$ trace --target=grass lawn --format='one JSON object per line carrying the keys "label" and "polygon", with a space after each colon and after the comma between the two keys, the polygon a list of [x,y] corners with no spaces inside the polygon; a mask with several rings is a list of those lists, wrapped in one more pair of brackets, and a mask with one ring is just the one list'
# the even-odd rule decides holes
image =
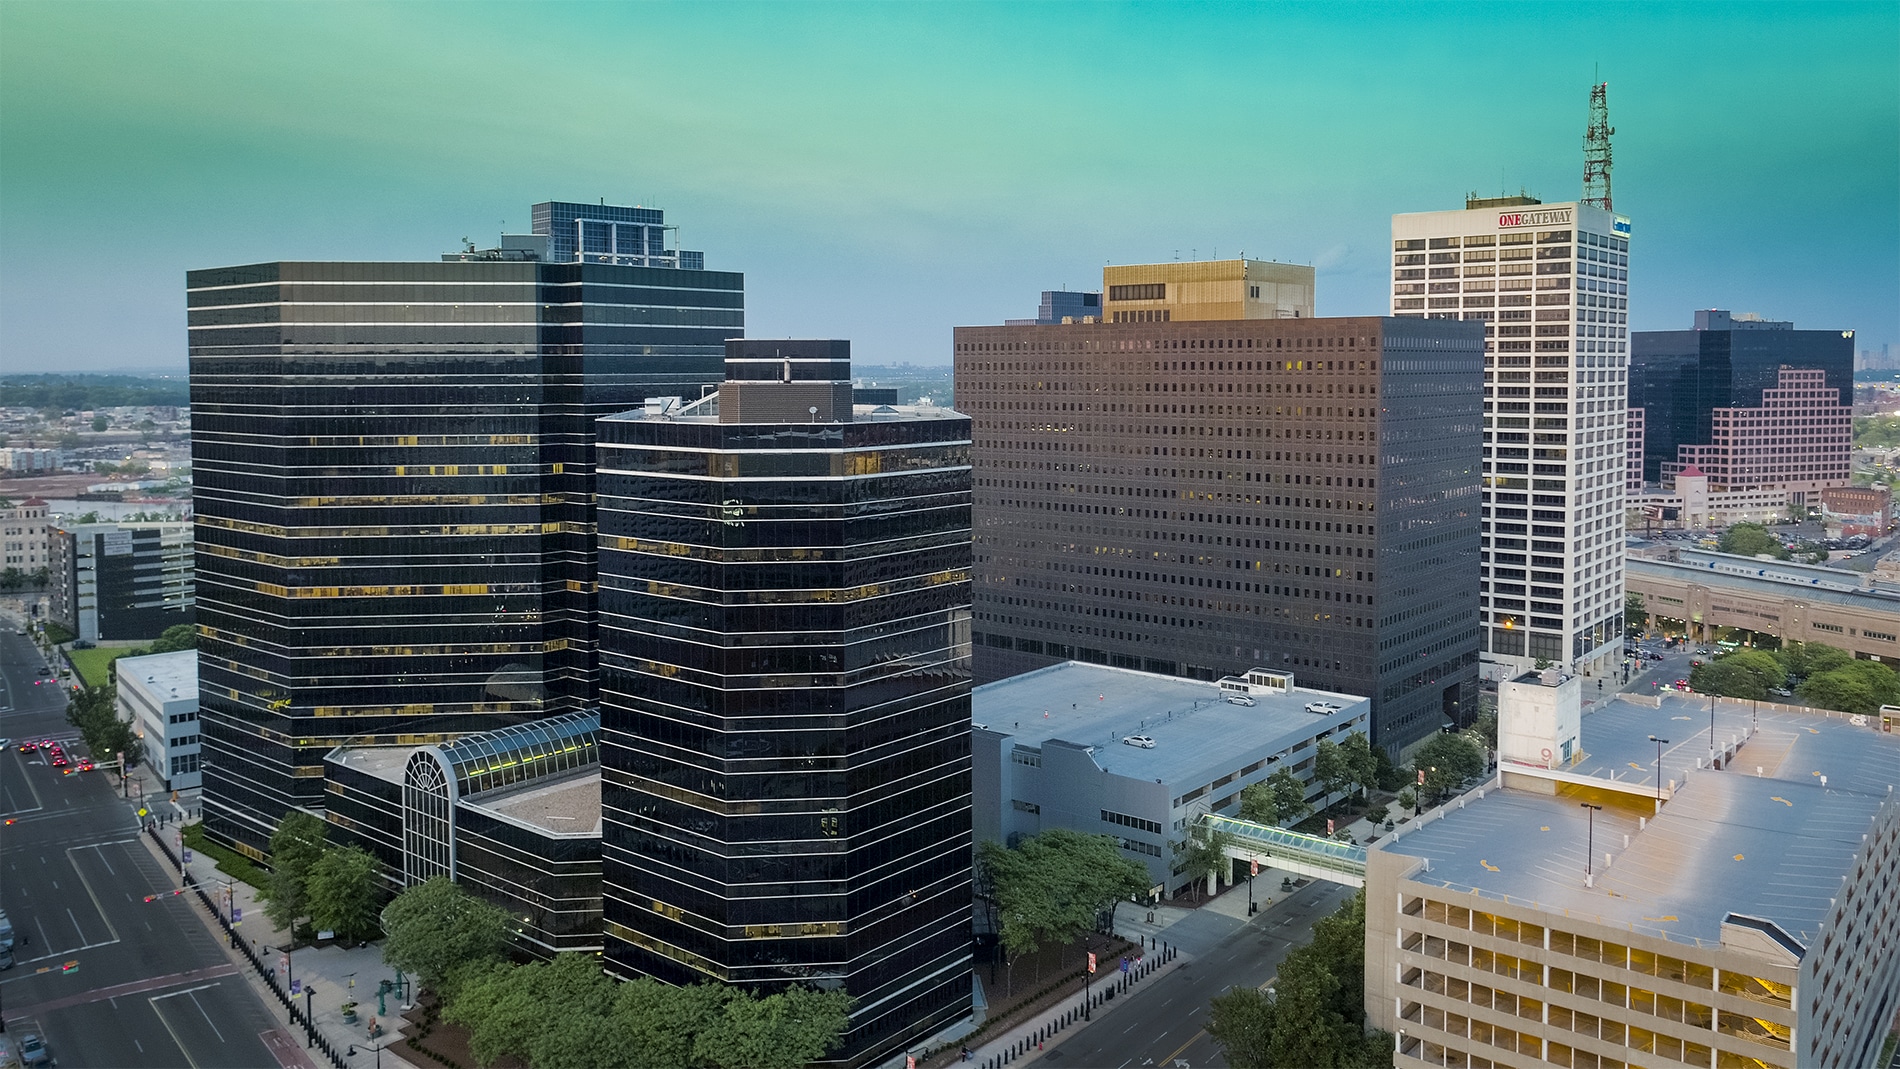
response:
{"label": "grass lawn", "polygon": [[183,826],[183,843],[189,848],[216,859],[216,868],[227,875],[260,890],[264,889],[269,875],[250,859],[205,838],[201,822]]}
{"label": "grass lawn", "polygon": [[109,665],[120,657],[133,651],[129,648],[94,648],[82,650],[70,650],[68,655],[83,683],[88,686],[101,686],[109,683]]}

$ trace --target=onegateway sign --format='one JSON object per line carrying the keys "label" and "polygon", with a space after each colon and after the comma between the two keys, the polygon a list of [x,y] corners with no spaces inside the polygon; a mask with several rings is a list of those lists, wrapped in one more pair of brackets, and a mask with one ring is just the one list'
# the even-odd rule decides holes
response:
{"label": "onegateway sign", "polygon": [[1572,220],[1573,209],[1568,208],[1499,213],[1498,226],[1504,228],[1557,225],[1568,225]]}

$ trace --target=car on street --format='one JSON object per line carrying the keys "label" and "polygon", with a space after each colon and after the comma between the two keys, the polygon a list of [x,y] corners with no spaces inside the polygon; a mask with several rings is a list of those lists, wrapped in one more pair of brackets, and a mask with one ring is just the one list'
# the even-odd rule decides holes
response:
{"label": "car on street", "polygon": [[52,669],[47,666],[43,665],[39,667],[37,674],[42,677],[45,677],[53,675]]}
{"label": "car on street", "polygon": [[1687,679],[1677,679],[1674,684],[1675,690],[1686,692],[1690,690]]}
{"label": "car on street", "polygon": [[93,770],[95,766],[93,762],[89,759],[81,759],[77,767],[77,771],[83,772]]}
{"label": "car on street", "polygon": [[27,1067],[49,1066],[54,1063],[42,1037],[36,1034],[29,1033],[22,1036],[20,1040],[19,1053],[22,1064]]}
{"label": "car on street", "polygon": [[22,753],[31,753],[37,751],[38,745],[34,740],[23,740],[17,747],[18,751]]}
{"label": "car on street", "polygon": [[1323,715],[1334,713],[1340,711],[1342,707],[1336,703],[1328,701],[1315,701],[1307,703],[1304,708],[1309,713]]}
{"label": "car on street", "polygon": [[1124,744],[1146,749],[1155,748],[1156,744],[1154,739],[1143,734],[1126,735],[1122,740]]}

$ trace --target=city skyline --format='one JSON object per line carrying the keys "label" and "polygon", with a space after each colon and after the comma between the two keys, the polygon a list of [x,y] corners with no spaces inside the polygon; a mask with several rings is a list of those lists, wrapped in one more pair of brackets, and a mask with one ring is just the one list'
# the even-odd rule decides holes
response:
{"label": "city skyline", "polygon": [[[529,225],[525,203],[546,198],[662,206],[711,269],[748,273],[756,336],[852,333],[866,363],[949,364],[952,327],[1031,315],[1042,289],[1088,288],[1102,264],[1245,255],[1314,264],[1320,316],[1383,312],[1388,218],[1505,190],[1562,202],[1580,193],[1588,85],[1605,79],[1616,136],[1616,207],[1643,228],[1631,330],[1676,329],[1684,308],[1723,307],[1857,333],[1857,350],[1900,341],[1899,71],[1889,54],[1900,6],[1875,4],[1676,8],[1362,8],[1346,16],[1317,7],[560,7],[77,5],[14,3],[0,19],[0,348],[13,372],[184,365],[184,322],[175,287],[187,268],[284,258],[419,261]],[[85,315],[95,290],[112,292],[118,315]]]}

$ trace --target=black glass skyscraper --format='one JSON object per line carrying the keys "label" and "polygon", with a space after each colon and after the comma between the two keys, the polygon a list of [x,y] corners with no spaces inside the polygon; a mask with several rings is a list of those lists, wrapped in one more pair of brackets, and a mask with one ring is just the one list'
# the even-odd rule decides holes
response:
{"label": "black glass skyscraper", "polygon": [[422,743],[591,706],[594,692],[593,420],[657,393],[691,393],[718,379],[724,340],[744,332],[742,274],[578,263],[505,262],[475,254],[455,262],[267,263],[190,272],[187,276],[207,826],[217,838],[256,849],[288,808],[323,806],[323,754],[336,744]]}
{"label": "black glass skyscraper", "polygon": [[604,915],[607,970],[683,983],[712,979],[767,991],[795,983],[848,991],[855,999],[849,1031],[835,1061],[871,1064],[968,1013],[971,879],[970,734],[971,475],[969,418],[946,410],[852,406],[845,341],[731,342],[716,415],[661,404],[599,422]]}
{"label": "black glass skyscraper", "polygon": [[1694,330],[1632,332],[1628,406],[1645,410],[1643,433],[1643,480],[1659,482],[1663,464],[1679,461],[1679,447],[1713,442],[1716,408],[1761,408],[1764,403],[1763,391],[1777,388],[1781,367],[1824,371],[1826,388],[1836,390],[1841,404],[1852,404],[1854,363],[1853,331],[1795,329],[1789,321],[1768,321],[1718,310],[1696,310]]}

